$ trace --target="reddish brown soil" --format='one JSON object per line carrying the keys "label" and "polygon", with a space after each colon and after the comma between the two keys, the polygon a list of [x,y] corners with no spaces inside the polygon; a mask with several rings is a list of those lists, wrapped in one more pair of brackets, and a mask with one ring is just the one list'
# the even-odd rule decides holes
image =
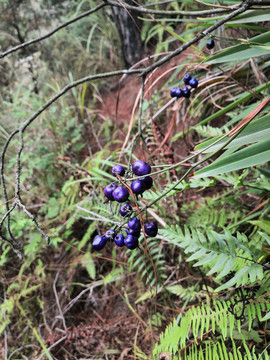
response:
{"label": "reddish brown soil", "polygon": [[[181,139],[175,143],[171,144],[171,139],[174,134],[187,128],[191,119],[188,118],[180,119],[178,114],[184,114],[189,102],[184,100],[176,105],[175,103],[171,105],[153,121],[147,128],[151,135],[155,137],[152,146],[147,147],[153,159],[164,161],[167,163],[173,163],[177,162],[187,155],[193,144],[185,139]],[[102,120],[109,119],[113,121],[118,129],[117,139],[122,141],[124,147],[133,137],[136,132],[132,131],[130,136],[127,136],[129,127],[132,121],[132,112],[138,113],[138,101],[142,80],[136,74],[131,76],[122,78],[120,82],[115,83],[110,90],[106,89],[101,91],[101,104],[99,114]],[[173,73],[179,64],[181,64],[187,55],[183,53],[154,71],[151,75],[147,77],[145,84],[145,94],[144,99],[150,103],[150,110],[144,113],[150,116],[154,115],[155,111],[163,106],[171,99],[169,94],[170,88],[165,88],[163,85]],[[133,151],[139,158],[147,160],[148,156],[145,148],[141,142],[138,142]],[[159,91],[159,96],[161,93],[162,104],[155,104],[152,96],[155,91]],[[182,84],[182,79],[185,72],[185,68],[178,73],[179,84]],[[147,132],[143,134],[147,138]],[[133,123],[133,127],[137,125]],[[179,105],[181,108],[179,112]],[[151,110],[152,106],[154,110]]]}
{"label": "reddish brown soil", "polygon": [[[102,102],[100,115],[105,118],[109,118],[116,122],[118,126],[129,123],[134,105],[142,84],[141,78],[137,74],[123,77],[121,81],[115,83],[111,89],[102,91]],[[180,57],[177,57],[155,70],[146,80],[145,93],[145,99],[149,100],[155,90],[159,88],[161,84],[164,84],[172,74],[174,68],[180,63],[184,56]],[[179,73],[178,77],[180,80],[184,71]]]}

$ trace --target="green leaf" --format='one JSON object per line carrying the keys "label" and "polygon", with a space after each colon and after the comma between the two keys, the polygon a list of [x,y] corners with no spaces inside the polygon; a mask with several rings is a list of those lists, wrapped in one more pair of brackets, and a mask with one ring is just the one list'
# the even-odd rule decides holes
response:
{"label": "green leaf", "polygon": [[[207,63],[215,64],[225,62],[238,61],[264,55],[269,54],[269,50],[265,46],[270,44],[270,31],[259,35],[252,38],[244,44],[238,45],[226,48],[226,49],[216,53],[214,55],[207,59]],[[257,48],[261,44],[264,48]]]}
{"label": "green leaf", "polygon": [[269,21],[269,12],[264,10],[249,10],[242,14],[241,14],[234,18],[234,20],[230,20],[229,22],[230,24],[235,23],[239,24],[246,23],[252,23],[264,21]]}
{"label": "green leaf", "polygon": [[[269,115],[264,116],[249,123],[234,140],[225,147],[230,148],[239,147],[246,144],[253,143],[268,139],[270,138],[270,113]],[[194,150],[198,151],[208,147],[210,144],[215,142],[220,137],[216,137],[212,139],[204,142],[196,146]],[[221,140],[221,141],[209,148],[205,150],[205,153],[217,151],[228,139],[227,138]]]}
{"label": "green leaf", "polygon": [[268,139],[263,141],[245,148],[234,153],[228,156],[221,159],[221,160],[217,159],[215,162],[208,166],[195,172],[194,177],[196,178],[212,176],[249,167],[261,164],[266,162],[270,160],[270,139]]}
{"label": "green leaf", "polygon": [[258,169],[263,175],[269,179],[270,179],[270,170],[269,169],[265,169],[258,167]]}
{"label": "green leaf", "polygon": [[137,303],[147,300],[156,296],[156,288],[152,288],[154,289],[151,289],[143,293],[135,302],[135,304],[139,304]]}
{"label": "green leaf", "polygon": [[46,206],[48,208],[47,217],[49,219],[51,219],[55,217],[59,214],[60,206],[60,201],[55,198],[50,198]]}
{"label": "green leaf", "polygon": [[261,321],[265,321],[270,319],[270,310],[261,320]]}
{"label": "green leaf", "polygon": [[270,45],[252,45],[250,46],[256,49],[258,49],[268,52],[270,52]]}
{"label": "green leaf", "polygon": [[113,281],[116,281],[119,276],[123,274],[123,268],[121,267],[122,268],[118,268],[114,269],[105,276],[103,280],[104,280],[104,285],[106,285]]}
{"label": "green leaf", "polygon": [[248,221],[252,224],[259,227],[260,228],[268,234],[270,235],[270,221],[264,220],[255,220],[253,221]]}
{"label": "green leaf", "polygon": [[91,279],[94,280],[96,276],[96,269],[95,264],[90,253],[85,253],[81,258],[80,263],[84,266],[88,273]]}

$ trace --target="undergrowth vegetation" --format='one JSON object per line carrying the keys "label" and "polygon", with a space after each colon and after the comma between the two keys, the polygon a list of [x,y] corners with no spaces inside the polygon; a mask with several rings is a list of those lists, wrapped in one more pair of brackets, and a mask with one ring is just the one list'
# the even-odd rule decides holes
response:
{"label": "undergrowth vegetation", "polygon": [[[266,1],[228,1],[222,7],[214,2],[139,1],[145,11],[134,10],[135,2],[101,1],[33,1],[32,5],[5,0],[1,2],[0,49],[1,88],[0,107],[1,182],[2,188],[0,238],[0,354],[3,359],[191,359],[262,359],[269,359],[270,326],[269,265],[270,231],[269,204],[270,182],[270,123],[269,106],[270,65],[269,48],[270,44],[269,7]],[[119,204],[105,201],[103,188],[116,180],[111,174],[112,165],[120,164],[128,170],[137,158],[148,162],[152,165],[153,188],[136,200],[136,207],[144,211],[144,218],[158,222],[158,236],[151,238],[140,237],[140,249],[130,250],[108,243],[101,251],[93,251],[91,244],[95,237],[120,223]],[[126,12],[135,11],[141,22],[140,34],[146,57],[129,69],[125,69],[121,53],[122,40],[117,31],[113,9],[123,5]],[[170,89],[184,86],[183,77],[188,73],[199,80],[198,88],[192,90],[190,98],[170,98]],[[63,27],[46,39],[5,54],[7,50],[44,34],[101,4],[98,9]],[[216,46],[210,51],[205,45],[211,37]]]}

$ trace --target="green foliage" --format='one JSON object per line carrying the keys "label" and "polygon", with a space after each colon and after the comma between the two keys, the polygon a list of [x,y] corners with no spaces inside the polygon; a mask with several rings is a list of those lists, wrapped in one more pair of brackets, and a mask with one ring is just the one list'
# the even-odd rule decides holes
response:
{"label": "green foliage", "polygon": [[188,287],[186,288],[180,285],[174,285],[166,286],[166,290],[175,295],[176,295],[182,299],[190,301],[194,301],[196,297],[200,297],[202,295],[197,292],[197,286],[198,284],[193,285],[195,286]]}
{"label": "green foliage", "polygon": [[257,360],[261,359],[269,360],[269,355],[266,349],[261,355],[256,355],[256,348],[254,345],[251,350],[248,347],[244,339],[239,347],[239,342],[232,340],[229,349],[227,344],[223,340],[211,341],[205,341],[202,345],[198,346],[196,344],[192,344],[191,349],[185,350],[183,359],[188,360],[197,360],[202,359],[219,360],[219,359],[226,360],[231,360],[235,359],[244,360],[250,360],[248,359]]}
{"label": "green foliage", "polygon": [[193,228],[189,229],[186,225],[183,232],[180,227],[176,225],[175,227],[170,227],[160,231],[161,236],[172,244],[178,246],[184,250],[185,254],[191,254],[186,261],[195,261],[194,266],[204,267],[208,269],[207,275],[217,274],[216,280],[221,280],[232,271],[236,271],[234,277],[224,284],[220,286],[217,290],[218,291],[228,288],[234,285],[238,286],[252,283],[263,278],[263,270],[261,265],[253,262],[259,260],[263,252],[263,246],[264,240],[260,235],[254,236],[250,239],[243,233],[238,232],[235,237],[226,228],[223,233],[218,233],[212,230],[205,229],[205,233]]}
{"label": "green foliage", "polygon": [[[248,333],[243,330],[240,320],[236,320],[234,315],[228,311],[230,303],[226,301],[213,300],[212,302],[202,303],[202,306],[192,306],[181,319],[179,325],[175,319],[166,329],[164,333],[160,337],[160,344],[157,343],[153,351],[154,358],[162,351],[175,354],[180,353],[184,350],[186,359],[190,359],[192,353],[195,359],[200,359],[203,351],[204,355],[203,359],[216,359],[221,348],[218,344],[222,343],[222,348],[227,349],[224,342],[229,339],[234,345],[235,339],[241,340],[240,354],[244,355],[243,359],[248,359],[250,354],[245,341],[249,340]],[[261,311],[265,310],[265,303],[250,303],[245,309],[248,323],[251,323],[257,319],[261,322]],[[261,343],[261,338],[254,332],[253,339]],[[206,340],[210,333],[214,337],[213,341]],[[230,352],[227,356],[223,355],[225,359],[231,359]],[[233,344],[233,354],[235,357],[235,347]],[[255,353],[255,348],[253,348],[253,353]],[[268,303],[268,308],[270,308],[270,304]]]}
{"label": "green foliage", "polygon": [[[165,257],[161,247],[158,240],[154,238],[147,238],[147,245],[148,246],[144,245],[144,249],[134,252],[130,255],[130,251],[127,251],[128,255],[129,255],[128,262],[130,266],[130,271],[136,271],[141,277],[144,281],[146,285],[153,287],[157,280],[157,284],[161,284],[166,277],[164,273],[165,267]],[[144,241],[141,237],[141,244],[143,245]]]}
{"label": "green foliage", "polygon": [[142,30],[141,35],[143,41],[144,41],[145,45],[148,45],[156,38],[157,43],[155,52],[158,54],[162,52],[167,52],[169,49],[169,39],[166,39],[166,35],[168,35],[170,31],[173,31],[172,23],[170,23],[162,21],[154,25],[149,22],[146,22]]}

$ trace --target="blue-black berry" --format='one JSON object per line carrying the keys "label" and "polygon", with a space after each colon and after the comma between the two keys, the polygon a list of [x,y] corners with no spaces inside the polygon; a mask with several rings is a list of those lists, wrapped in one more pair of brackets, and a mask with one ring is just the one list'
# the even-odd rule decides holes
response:
{"label": "blue-black berry", "polygon": [[125,169],[120,165],[115,165],[112,167],[112,171],[111,171],[113,176],[116,176],[116,174],[120,174],[118,175],[123,176],[125,173]]}
{"label": "blue-black berry", "polygon": [[175,94],[176,98],[179,98],[183,96],[182,91],[180,88],[177,88],[175,93],[176,95]]}
{"label": "blue-black berry", "polygon": [[183,95],[185,98],[189,98],[190,96],[190,89],[188,87],[184,87],[182,90]]}
{"label": "blue-black berry", "polygon": [[115,233],[113,229],[108,229],[110,230],[107,230],[104,237],[108,240],[113,240],[114,236],[115,238]]}
{"label": "blue-black berry", "polygon": [[138,247],[138,238],[135,238],[137,237],[131,235],[127,235],[124,239],[124,243],[126,247],[132,250]]}
{"label": "blue-black berry", "polygon": [[150,221],[144,225],[145,232],[148,236],[155,237],[157,234],[158,230],[158,226],[157,226],[156,222],[152,221]]}
{"label": "blue-black berry", "polygon": [[134,174],[139,176],[148,175],[151,171],[151,166],[145,162],[140,160],[137,160],[132,166],[132,170]]}
{"label": "blue-black berry", "polygon": [[127,189],[121,186],[118,186],[112,193],[112,195],[115,201],[120,202],[120,203],[123,202],[127,201],[129,196],[129,193]]}
{"label": "blue-black berry", "polygon": [[104,188],[104,193],[105,195],[108,199],[113,201],[114,199],[113,194],[112,196],[113,191],[117,188],[117,185],[113,183],[108,185]]}
{"label": "blue-black berry", "polygon": [[147,177],[141,178],[141,182],[142,181],[145,183],[146,189],[147,190],[151,188],[153,184],[153,179],[149,176],[145,176]]}
{"label": "blue-black berry", "polygon": [[93,249],[98,250],[102,250],[100,249],[104,248],[105,244],[106,244],[107,240],[106,238],[99,235],[95,236],[95,237],[92,243],[92,245]]}
{"label": "blue-black berry", "polygon": [[126,231],[127,235],[131,235],[136,237],[139,238],[141,231],[141,229],[140,228],[133,230],[135,229],[128,229],[130,228],[126,229]]}
{"label": "blue-black berry", "polygon": [[172,97],[176,97],[176,90],[177,92],[178,88],[172,88],[170,91],[170,96]]}
{"label": "blue-black berry", "polygon": [[122,206],[121,204],[119,211],[120,213],[123,217],[130,213],[132,211],[132,207],[128,204],[123,204]]}
{"label": "blue-black berry", "polygon": [[128,223],[128,227],[133,230],[140,229],[141,227],[140,220],[138,218],[134,217],[130,219],[129,219]]}
{"label": "blue-black berry", "polygon": [[209,39],[206,44],[207,49],[211,50],[212,49],[214,48],[215,44],[214,40],[213,39]]}
{"label": "blue-black berry", "polygon": [[183,79],[184,83],[187,85],[188,85],[191,78],[191,75],[190,74],[186,74]]}
{"label": "blue-black berry", "polygon": [[197,88],[198,84],[198,80],[196,78],[192,78],[191,80],[190,78],[189,85],[193,88]]}
{"label": "blue-black berry", "polygon": [[116,245],[120,247],[124,246],[124,236],[121,234],[119,234],[114,237],[114,241],[116,244]]}
{"label": "blue-black berry", "polygon": [[144,182],[142,180],[138,179],[134,181],[133,181],[130,186],[134,194],[141,194],[146,190],[146,186]]}

